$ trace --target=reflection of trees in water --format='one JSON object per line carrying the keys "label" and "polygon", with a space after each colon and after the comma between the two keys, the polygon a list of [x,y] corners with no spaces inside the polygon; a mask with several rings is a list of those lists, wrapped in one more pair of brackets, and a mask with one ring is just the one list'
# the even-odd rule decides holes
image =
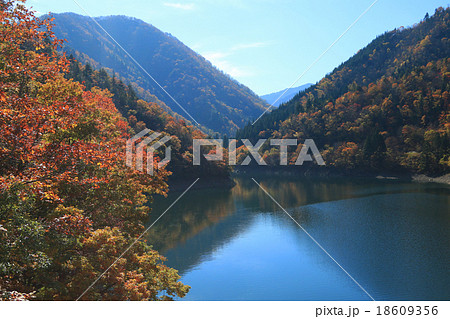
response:
{"label": "reflection of trees in water", "polygon": [[[281,178],[268,177],[264,178],[256,178],[260,185],[270,193],[285,209],[321,202],[345,199],[357,197],[359,188],[358,183],[336,179],[332,180],[327,180],[300,178]],[[259,188],[251,178],[239,178],[235,180],[237,184],[233,189],[233,196],[238,200],[244,203],[249,203],[253,206],[258,202],[260,209],[270,211],[279,210],[278,206],[263,192]],[[365,182],[366,187],[368,182]]]}
{"label": "reflection of trees in water", "polygon": [[[185,242],[189,238],[196,235],[204,229],[219,222],[235,211],[235,209],[231,191],[227,189],[218,189],[216,190],[202,190],[198,191],[194,190],[187,194],[182,198],[152,227],[147,236],[147,241],[157,249],[161,251],[165,251]],[[152,218],[149,224],[159,217],[177,197],[180,194],[172,194],[168,198],[156,200],[152,210]]]}
{"label": "reflection of trees in water", "polygon": [[[310,204],[385,194],[412,192],[434,192],[440,194],[446,191],[442,187],[423,184],[397,181],[338,178],[329,179],[321,178],[291,177],[283,177],[265,176],[256,178],[259,184],[266,190],[286,209],[294,208]],[[237,185],[232,190],[236,201],[242,202],[254,207],[256,202],[261,211],[278,211],[279,207],[262,191],[259,188],[251,178],[236,178]]]}
{"label": "reflection of trees in water", "polygon": [[[421,225],[420,221],[411,220],[411,213],[414,209],[400,207],[409,217],[385,209],[399,202],[394,197],[388,196],[386,205],[378,195],[390,194],[399,195],[406,193],[409,198],[416,198],[415,192],[448,195],[448,188],[436,187],[432,185],[405,183],[394,181],[371,181],[342,179],[328,180],[316,180],[293,178],[263,178],[259,177],[255,179],[288,211],[290,215],[318,240],[333,256],[342,261],[363,281],[369,282],[373,289],[383,291],[379,284],[386,275],[383,266],[388,258],[398,250],[405,252],[403,258],[417,258],[414,249],[406,249],[413,244],[419,245],[421,241],[414,241],[414,235],[398,226],[410,227],[410,223]],[[260,215],[274,215],[281,229],[297,229],[299,238],[306,236],[290,218],[249,178],[235,178],[236,186],[232,189],[223,189],[195,190],[188,193],[162,218],[158,221],[148,234],[148,240],[168,258],[168,265],[177,269],[183,275],[210,258],[223,247],[246,232]],[[397,230],[388,232],[394,247],[378,246],[377,237],[385,232],[385,220],[393,218]],[[153,221],[178,197],[177,193],[162,201],[158,200],[153,208]],[[392,260],[389,272],[401,271]],[[377,265],[379,272],[367,271],[369,265]],[[429,228],[417,232],[420,239],[425,236]],[[421,209],[417,214],[416,219],[426,219]],[[353,201],[333,202],[353,198],[359,200]],[[377,252],[366,255],[367,248]],[[397,272],[398,281],[405,279]],[[324,202],[331,202],[327,204],[311,205]],[[378,262],[378,256],[383,256],[382,261]],[[425,245],[424,250],[433,245]],[[409,220],[408,224],[404,224],[404,220]],[[431,260],[438,257],[426,257]]]}
{"label": "reflection of trees in water", "polygon": [[[231,189],[225,189],[195,190],[191,191],[183,198],[153,226],[147,237],[148,242],[158,250],[165,251],[183,243],[188,239],[196,235],[204,229],[222,221],[237,210],[246,209],[254,210],[255,206],[261,212],[280,212],[279,208],[254,182],[251,178],[235,177],[236,185]],[[373,183],[352,181],[342,179],[324,180],[293,177],[287,178],[275,177],[258,177],[257,181],[285,208],[289,211],[293,211],[299,219],[305,220],[305,216],[301,217],[301,210],[294,208],[315,203],[345,199],[370,195],[376,193],[383,193],[388,191],[392,184],[375,181]],[[180,194],[173,194],[166,199],[155,201],[152,211],[152,221],[156,219]],[[361,192],[362,188],[373,190]]]}

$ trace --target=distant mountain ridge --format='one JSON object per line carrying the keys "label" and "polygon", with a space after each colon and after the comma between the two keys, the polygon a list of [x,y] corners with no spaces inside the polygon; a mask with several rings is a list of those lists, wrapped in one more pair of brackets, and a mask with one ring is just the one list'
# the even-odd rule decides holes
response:
{"label": "distant mountain ridge", "polygon": [[[225,134],[232,134],[250,120],[259,116],[268,105],[249,89],[217,69],[209,62],[172,36],[139,19],[122,16],[108,16],[95,19],[168,93],[201,125],[213,131]],[[71,13],[53,14],[54,19],[54,32],[60,38],[68,39],[63,50],[73,54],[81,63],[90,63],[98,68],[104,68],[120,75],[121,79],[135,87],[141,96],[142,89],[151,93],[177,113],[192,121],[189,115],[183,110],[142,70],[120,48],[91,18]]]}
{"label": "distant mountain ridge", "polygon": [[262,95],[261,98],[264,99],[267,103],[276,107],[280,106],[280,105],[289,101],[293,98],[299,93],[307,89],[314,84],[308,83],[301,86],[293,88],[288,89],[286,93],[280,98],[280,96],[287,90],[285,89],[278,92]]}

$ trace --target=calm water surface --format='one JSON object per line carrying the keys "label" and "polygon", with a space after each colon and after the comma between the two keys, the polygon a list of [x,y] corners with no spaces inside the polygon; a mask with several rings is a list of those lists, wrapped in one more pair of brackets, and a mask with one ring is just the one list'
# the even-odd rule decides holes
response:
{"label": "calm water surface", "polygon": [[[193,287],[184,300],[370,300],[367,295],[249,178],[235,178],[237,185],[232,189],[190,190],[148,233],[148,242],[168,258],[167,264],[179,270],[183,282]],[[259,183],[377,300],[450,300],[450,187],[434,184],[422,184],[388,181],[329,180],[287,178],[260,178]],[[152,219],[156,219],[180,194],[173,194],[167,198],[155,200]]]}

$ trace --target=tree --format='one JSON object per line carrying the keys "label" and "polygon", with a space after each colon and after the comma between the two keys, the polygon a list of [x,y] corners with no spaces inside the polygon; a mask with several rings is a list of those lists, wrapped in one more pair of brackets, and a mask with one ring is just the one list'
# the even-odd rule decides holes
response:
{"label": "tree", "polygon": [[363,147],[363,151],[364,159],[367,160],[372,167],[381,168],[385,158],[386,154],[386,146],[383,137],[377,132],[371,132],[367,137],[364,143]]}
{"label": "tree", "polygon": [[411,28],[391,31],[379,36],[354,56],[327,75],[320,81],[278,108],[263,115],[254,125],[250,123],[235,134],[239,138],[256,139],[260,137],[269,138],[295,138],[299,139],[314,138],[318,145],[322,145],[328,158],[327,162],[345,169],[362,168],[376,171],[380,169],[391,170],[405,169],[413,173],[418,172],[430,174],[446,174],[450,171],[448,167],[450,131],[449,99],[450,95],[449,73],[450,51],[448,40],[450,21],[450,8],[438,8],[433,16],[427,15],[425,20]]}
{"label": "tree", "polygon": [[[83,85],[63,77],[68,69],[68,60],[56,52],[61,40],[56,39],[51,30],[51,19],[41,20],[28,11],[21,1],[3,1],[0,13],[0,132],[0,274],[0,294],[2,299],[42,299],[74,300],[143,232],[149,209],[146,194],[165,194],[167,190],[166,182],[169,172],[159,169],[153,177],[127,168],[123,160],[126,139],[130,136],[130,128],[113,103],[110,91],[93,88],[88,92]],[[164,300],[184,296],[190,288],[180,282],[177,272],[163,264],[164,258],[140,240],[84,295],[82,299],[119,300]]]}

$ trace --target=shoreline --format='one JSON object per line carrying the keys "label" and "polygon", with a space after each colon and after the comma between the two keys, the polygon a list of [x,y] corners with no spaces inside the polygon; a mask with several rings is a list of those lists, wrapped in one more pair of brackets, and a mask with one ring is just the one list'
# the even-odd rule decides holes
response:
{"label": "shoreline", "polygon": [[[279,169],[253,168],[242,169],[234,171],[227,177],[200,177],[199,181],[191,188],[197,190],[211,188],[225,188],[229,189],[233,188],[236,184],[232,177],[247,176],[259,176],[288,177],[295,177],[318,178],[324,179],[329,178],[352,178],[368,180],[400,181],[420,183],[435,183],[450,186],[450,173],[441,176],[431,177],[424,174],[420,174],[385,172],[371,173],[372,172],[356,171],[318,170],[308,170],[304,171],[284,169]],[[169,193],[176,192],[180,192],[185,190],[195,181],[196,177],[187,177],[168,181],[169,189]]]}
{"label": "shoreline", "polygon": [[[236,184],[233,179],[231,175],[227,177],[220,177],[214,178],[201,176],[199,179],[192,188],[192,189],[196,190],[210,188],[225,188],[232,189]],[[185,178],[181,178],[168,181],[169,193],[176,192],[180,192],[185,190],[198,178],[194,177],[187,177]]]}
{"label": "shoreline", "polygon": [[441,184],[450,185],[450,173],[448,174],[436,177],[430,177],[426,175],[422,174],[414,175],[412,177],[412,181],[420,183],[437,183]]}
{"label": "shoreline", "polygon": [[372,180],[392,180],[412,182],[423,183],[435,183],[450,186],[450,173],[439,176],[428,176],[424,174],[418,174],[405,171],[404,172],[382,171],[375,172],[360,170],[342,170],[322,168],[314,168],[299,170],[286,167],[287,168],[273,168],[267,169],[268,167],[248,167],[244,169],[240,168],[232,172],[231,176],[241,176],[249,174],[254,174],[266,176],[288,177],[327,178],[352,178]]}

